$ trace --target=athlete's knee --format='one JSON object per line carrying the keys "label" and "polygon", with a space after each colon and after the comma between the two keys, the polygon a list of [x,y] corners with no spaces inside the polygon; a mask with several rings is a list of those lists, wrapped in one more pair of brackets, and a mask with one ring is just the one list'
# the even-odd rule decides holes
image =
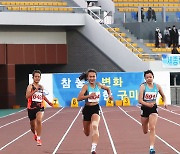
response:
{"label": "athlete's knee", "polygon": [[89,131],[85,131],[84,129],[84,134],[87,136],[91,135],[90,134],[90,132]]}
{"label": "athlete's knee", "polygon": [[92,135],[98,135],[99,136],[98,123],[97,121],[93,121],[92,124]]}
{"label": "athlete's knee", "polygon": [[156,131],[155,130],[155,126],[149,126],[149,128],[150,132]]}

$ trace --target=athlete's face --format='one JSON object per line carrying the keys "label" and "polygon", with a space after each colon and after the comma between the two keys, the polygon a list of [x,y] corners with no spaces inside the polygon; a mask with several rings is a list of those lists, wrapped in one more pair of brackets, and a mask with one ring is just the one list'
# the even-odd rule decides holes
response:
{"label": "athlete's face", "polygon": [[33,78],[34,82],[35,83],[39,83],[41,78],[41,75],[39,73],[35,73]]}
{"label": "athlete's face", "polygon": [[96,79],[96,73],[94,72],[89,72],[88,75],[87,80],[88,78],[89,83],[91,83],[91,84],[95,83]]}
{"label": "athlete's face", "polygon": [[150,73],[149,73],[145,75],[145,79],[148,84],[151,84],[152,83],[154,78],[152,74]]}

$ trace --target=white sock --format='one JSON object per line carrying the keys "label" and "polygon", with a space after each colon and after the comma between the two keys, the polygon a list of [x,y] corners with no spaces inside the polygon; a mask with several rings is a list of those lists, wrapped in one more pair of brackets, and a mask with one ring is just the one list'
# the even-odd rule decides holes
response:
{"label": "white sock", "polygon": [[97,144],[96,143],[92,143],[92,145],[91,152],[96,151],[96,148]]}
{"label": "white sock", "polygon": [[150,149],[154,149],[154,146],[152,145],[151,144]]}
{"label": "white sock", "polygon": [[37,136],[37,140],[40,140],[40,136]]}

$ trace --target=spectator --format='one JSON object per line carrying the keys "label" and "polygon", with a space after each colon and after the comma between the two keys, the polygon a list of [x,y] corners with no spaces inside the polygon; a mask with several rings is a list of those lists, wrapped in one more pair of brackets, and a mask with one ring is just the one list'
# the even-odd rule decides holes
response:
{"label": "spectator", "polygon": [[173,47],[177,47],[178,45],[178,38],[179,36],[178,31],[175,26],[174,24],[171,31],[171,36],[172,34],[171,38],[172,36],[172,41]]}
{"label": "spectator", "polygon": [[150,7],[149,6],[147,13],[147,17],[148,21],[152,20],[153,22],[153,19],[156,23],[156,14],[154,10],[155,9],[153,9]]}
{"label": "spectator", "polygon": [[[144,16],[145,18],[144,12],[144,8],[142,6],[141,11],[141,21],[144,22]],[[138,20],[138,13],[137,11],[136,18],[137,16],[137,22]]]}
{"label": "spectator", "polygon": [[171,27],[168,27],[170,35],[170,39],[168,47],[170,48],[172,43],[172,34],[171,30],[172,32]]}
{"label": "spectator", "polygon": [[179,34],[178,39],[178,46],[180,49],[180,27],[178,30],[178,36]]}
{"label": "spectator", "polygon": [[178,48],[174,47],[173,48],[171,52],[173,54],[180,54],[177,49]]}
{"label": "spectator", "polygon": [[164,31],[164,41],[166,48],[169,47],[170,41],[170,35],[169,28],[167,26]]}
{"label": "spectator", "polygon": [[155,31],[155,46],[156,48],[160,48],[161,46],[162,39],[162,35],[160,30],[158,26]]}

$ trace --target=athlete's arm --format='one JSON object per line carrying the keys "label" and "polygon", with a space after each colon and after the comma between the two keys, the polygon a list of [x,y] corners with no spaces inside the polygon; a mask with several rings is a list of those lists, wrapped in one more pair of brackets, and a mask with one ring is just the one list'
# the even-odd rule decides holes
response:
{"label": "athlete's arm", "polygon": [[51,106],[53,106],[53,103],[52,103],[48,100],[46,96],[43,95],[44,100]]}
{"label": "athlete's arm", "polygon": [[96,94],[94,93],[89,94],[91,95],[84,95],[86,92],[88,88],[89,87],[85,84],[82,88],[77,98],[78,101],[84,100],[93,96],[96,96]]}
{"label": "athlete's arm", "polygon": [[159,91],[160,96],[161,94],[162,100],[164,103],[166,109],[167,107],[166,97],[160,85],[157,84],[157,87]]}
{"label": "athlete's arm", "polygon": [[113,97],[112,97],[110,88],[100,83],[98,83],[98,86],[102,89],[106,90],[108,94],[109,99],[113,100]]}
{"label": "athlete's arm", "polygon": [[29,84],[26,90],[26,99],[27,99],[33,95],[38,89],[34,89],[31,87],[33,87],[31,83],[30,86]]}
{"label": "athlete's arm", "polygon": [[139,93],[138,102],[143,105],[151,108],[154,106],[155,102],[149,103],[151,102],[146,103],[148,102],[143,101],[143,95],[145,88],[144,84],[141,84]]}

